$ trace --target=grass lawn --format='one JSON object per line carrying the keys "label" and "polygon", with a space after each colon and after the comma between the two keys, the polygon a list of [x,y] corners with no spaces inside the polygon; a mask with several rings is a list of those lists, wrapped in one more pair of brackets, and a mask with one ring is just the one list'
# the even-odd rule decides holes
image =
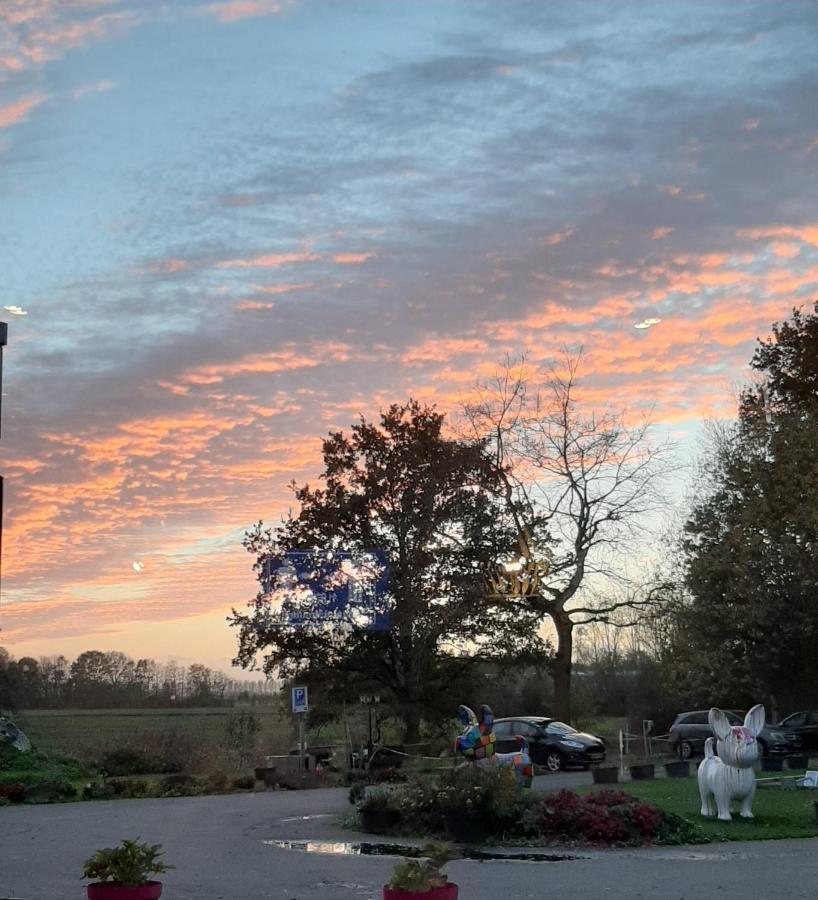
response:
{"label": "grass lawn", "polygon": [[[610,787],[621,790],[671,813],[676,814],[696,824],[712,841],[739,841],[813,837],[818,836],[818,826],[814,805],[818,800],[818,790],[788,790],[775,786],[759,786],[753,804],[754,819],[745,821],[734,812],[732,822],[724,822],[700,816],[700,801],[696,777],[683,779],[666,778],[647,781],[629,782]],[[602,784],[576,789],[578,794],[604,789]]]}

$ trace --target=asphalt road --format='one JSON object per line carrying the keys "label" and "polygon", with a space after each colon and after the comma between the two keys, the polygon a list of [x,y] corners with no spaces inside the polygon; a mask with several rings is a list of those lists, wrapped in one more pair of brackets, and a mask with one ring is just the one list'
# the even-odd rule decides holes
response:
{"label": "asphalt road", "polygon": [[[166,900],[378,900],[395,859],[312,853],[279,848],[264,841],[314,839],[326,842],[352,842],[356,837],[338,827],[337,817],[349,811],[344,790],[317,790],[155,800],[132,800],[0,808],[0,896],[30,900],[79,900],[86,895],[81,877],[82,863],[94,850],[130,836],[163,844],[174,870],[163,876]],[[520,900],[561,895],[580,900],[606,898],[660,898],[664,900],[745,900],[749,897],[816,898],[818,882],[818,839],[629,851],[575,852],[576,858],[557,862],[459,861],[449,865],[449,876],[460,885],[461,900]],[[548,786],[558,787],[557,779],[573,780],[576,776],[548,776]]]}

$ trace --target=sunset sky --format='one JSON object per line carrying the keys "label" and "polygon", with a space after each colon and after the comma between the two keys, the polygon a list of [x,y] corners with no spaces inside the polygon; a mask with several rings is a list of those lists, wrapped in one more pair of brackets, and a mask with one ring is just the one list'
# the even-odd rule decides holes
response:
{"label": "sunset sky", "polygon": [[287,482],[316,478],[322,435],[411,395],[451,409],[508,354],[528,350],[533,362],[549,360],[562,346],[585,345],[585,399],[635,409],[654,407],[661,432],[679,438],[690,460],[703,417],[730,412],[757,336],[818,295],[818,7],[814,0],[645,3],[388,0],[0,0],[0,307],[10,333],[4,361],[2,463],[6,487],[0,642],[17,656],[109,650],[228,668],[236,641],[224,615],[253,596],[256,584],[240,536],[258,518],[274,523],[291,502]]}

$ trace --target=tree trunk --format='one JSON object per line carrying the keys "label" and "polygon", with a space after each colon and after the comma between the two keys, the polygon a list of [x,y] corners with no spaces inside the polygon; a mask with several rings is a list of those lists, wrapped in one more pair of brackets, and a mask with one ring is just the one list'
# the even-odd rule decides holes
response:
{"label": "tree trunk", "polygon": [[413,703],[407,703],[404,707],[403,717],[405,726],[404,741],[405,744],[416,744],[420,742],[420,725],[421,719],[419,706]]}
{"label": "tree trunk", "polygon": [[571,686],[572,664],[573,630],[573,623],[567,615],[556,614],[552,616],[557,634],[557,650],[551,666],[551,670],[554,684],[554,717],[570,725],[571,715]]}

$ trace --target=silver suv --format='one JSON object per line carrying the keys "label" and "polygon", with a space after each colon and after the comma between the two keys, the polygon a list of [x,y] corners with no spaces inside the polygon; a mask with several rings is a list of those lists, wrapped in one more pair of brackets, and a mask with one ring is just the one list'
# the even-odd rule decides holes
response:
{"label": "silver suv", "polygon": [[[695,755],[703,755],[705,739],[715,736],[708,722],[709,709],[678,714],[668,733],[673,748],[680,759],[686,760]],[[782,756],[798,752],[803,743],[797,734],[783,731],[777,726],[766,725],[757,738],[763,756]],[[743,713],[728,709],[725,713],[731,725],[742,725],[744,721]]]}

